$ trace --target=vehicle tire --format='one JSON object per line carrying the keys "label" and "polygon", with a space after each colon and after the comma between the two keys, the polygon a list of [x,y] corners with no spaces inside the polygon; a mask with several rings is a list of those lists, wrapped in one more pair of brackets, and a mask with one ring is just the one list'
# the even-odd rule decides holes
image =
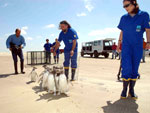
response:
{"label": "vehicle tire", "polygon": [[84,52],[81,52],[81,56],[84,57]]}
{"label": "vehicle tire", "polygon": [[110,57],[109,56],[109,53],[107,53],[103,56],[106,58]]}
{"label": "vehicle tire", "polygon": [[91,59],[93,56],[93,54],[90,54]]}
{"label": "vehicle tire", "polygon": [[98,58],[99,55],[97,51],[94,51],[94,57],[97,58]]}

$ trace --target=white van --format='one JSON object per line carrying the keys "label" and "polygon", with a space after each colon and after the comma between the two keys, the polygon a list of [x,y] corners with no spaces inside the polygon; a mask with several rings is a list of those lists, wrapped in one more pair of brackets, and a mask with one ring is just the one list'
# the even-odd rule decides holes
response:
{"label": "white van", "polygon": [[107,39],[99,40],[98,40],[87,42],[82,43],[82,45],[81,56],[84,57],[84,55],[90,55],[91,57],[95,56],[93,57],[97,58],[99,57],[99,55],[103,55],[106,59],[107,58],[109,57],[109,53],[113,52],[112,51],[113,40],[116,40],[113,38],[105,38]]}

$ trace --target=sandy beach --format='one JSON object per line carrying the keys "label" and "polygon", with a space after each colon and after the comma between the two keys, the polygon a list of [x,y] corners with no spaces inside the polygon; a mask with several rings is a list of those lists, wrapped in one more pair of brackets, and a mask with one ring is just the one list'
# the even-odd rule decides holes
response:
{"label": "sandy beach", "polygon": [[[26,84],[31,80],[28,76],[32,69],[32,67],[28,65],[25,65],[25,70],[26,74],[22,75],[23,74],[13,75],[14,71],[13,66],[13,61],[10,54],[0,54],[0,113],[149,113],[150,111],[150,57],[146,57],[146,63],[141,63],[140,70],[141,79],[137,81],[136,85],[135,90],[139,98],[137,101],[133,101],[133,100],[129,98],[125,100],[120,100],[120,95],[122,88],[122,82],[118,82],[116,77],[119,67],[120,60],[103,59],[103,57],[97,58],[91,58],[87,56],[83,58],[81,57],[78,58],[78,67],[77,76],[78,80],[69,85],[69,93],[58,96],[54,96],[50,94],[45,91],[41,91],[38,83]],[[39,69],[37,71],[39,75],[43,70],[42,65],[38,65],[40,66],[35,66]],[[61,55],[60,64],[62,64],[63,60],[63,55]],[[19,70],[20,73],[20,67]]]}

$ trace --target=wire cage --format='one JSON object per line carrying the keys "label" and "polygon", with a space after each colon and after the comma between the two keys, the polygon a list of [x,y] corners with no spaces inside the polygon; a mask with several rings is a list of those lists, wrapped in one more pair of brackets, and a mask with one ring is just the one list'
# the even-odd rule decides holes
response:
{"label": "wire cage", "polygon": [[[52,63],[49,61],[50,62],[46,62],[46,52],[44,51],[28,51],[27,54],[27,65],[38,65],[48,63]],[[51,56],[50,54],[50,58],[51,60]]]}

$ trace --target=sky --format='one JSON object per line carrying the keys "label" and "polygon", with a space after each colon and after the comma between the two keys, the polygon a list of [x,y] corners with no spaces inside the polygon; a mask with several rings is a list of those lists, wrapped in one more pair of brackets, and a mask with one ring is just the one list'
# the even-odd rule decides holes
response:
{"label": "sky", "polygon": [[[58,36],[61,31],[58,28],[59,22],[63,20],[67,20],[71,25],[73,29],[75,29],[78,34],[79,38],[78,42],[79,44],[79,52],[83,41],[84,42],[91,41],[100,39],[111,38],[116,38],[117,41],[119,36],[119,31],[117,27],[119,23],[120,19],[122,15],[126,14],[126,12],[123,8],[122,0],[0,0],[0,52],[8,52],[8,49],[6,47],[6,40],[10,34],[14,34],[15,28],[20,28],[22,32],[21,32],[24,37],[26,41],[26,46],[23,51],[42,51],[44,43],[45,43],[45,39],[49,39],[52,44]],[[141,10],[146,11],[150,14],[150,0],[137,0]],[[61,48],[65,47],[64,46],[63,41],[61,44]]]}

